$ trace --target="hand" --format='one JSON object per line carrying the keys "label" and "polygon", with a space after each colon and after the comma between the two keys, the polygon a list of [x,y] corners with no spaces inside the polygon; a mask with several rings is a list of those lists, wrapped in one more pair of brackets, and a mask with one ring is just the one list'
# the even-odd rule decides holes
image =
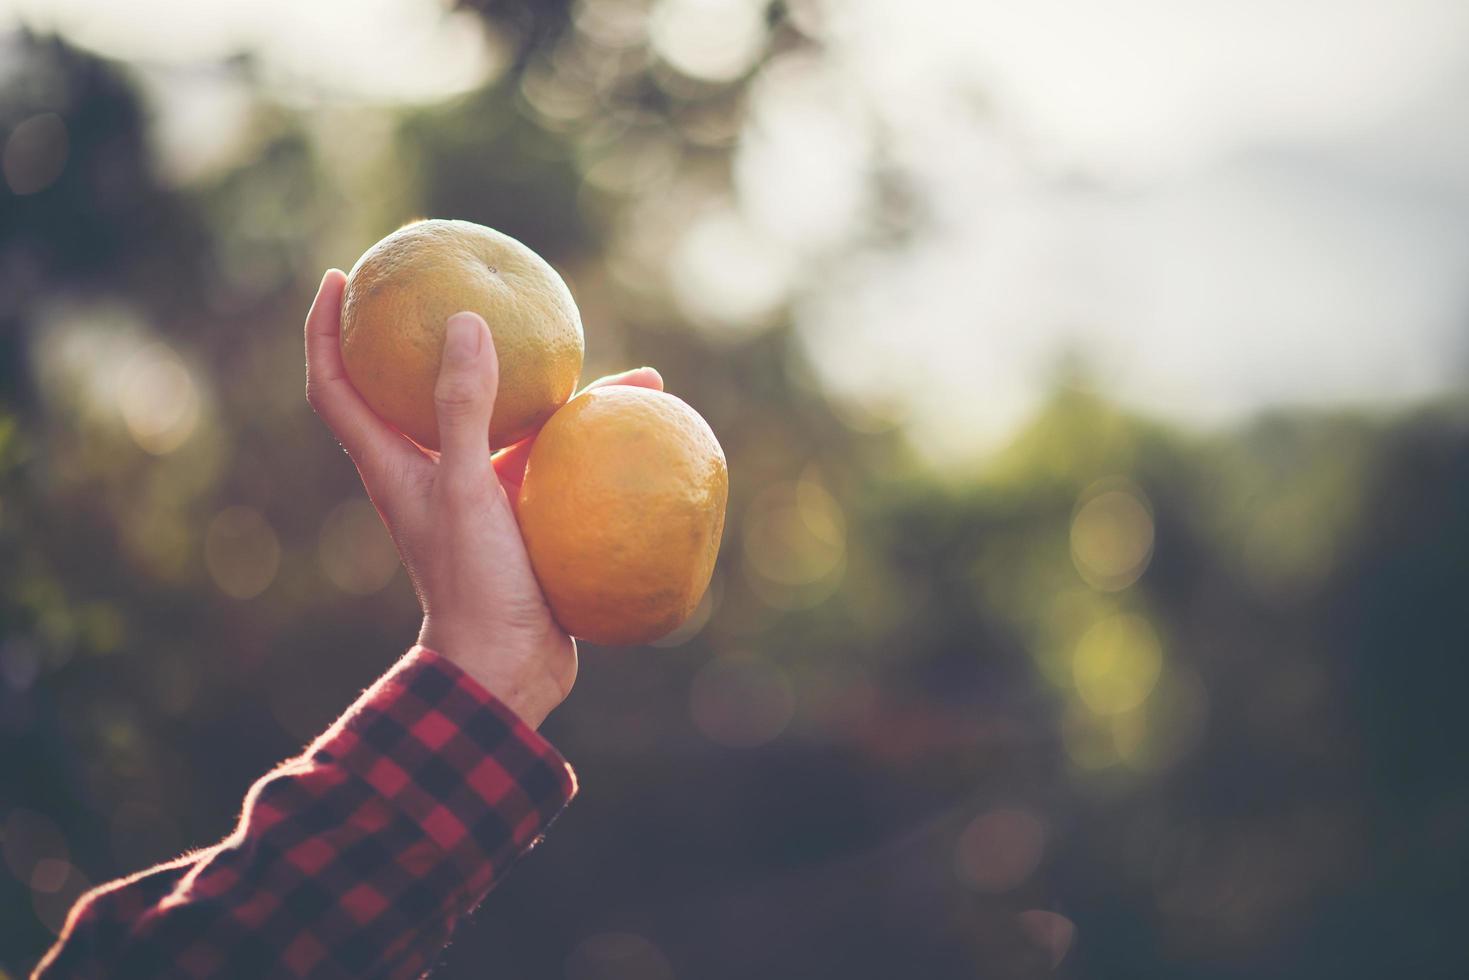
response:
{"label": "hand", "polygon": [[[534,728],[569,694],[577,672],[576,642],[556,624],[533,573],[513,511],[534,436],[491,456],[487,433],[498,385],[498,362],[486,322],[473,312],[450,317],[435,395],[442,448],[437,455],[417,446],[374,414],[349,381],[342,361],[339,336],[340,309],[346,276],[336,269],[327,271],[306,321],[307,398],[354,461],[369,496],[388,529],[417,592],[424,614],[419,643],[454,661]],[[598,380],[594,385],[627,384],[662,389],[662,379],[649,367]]]}

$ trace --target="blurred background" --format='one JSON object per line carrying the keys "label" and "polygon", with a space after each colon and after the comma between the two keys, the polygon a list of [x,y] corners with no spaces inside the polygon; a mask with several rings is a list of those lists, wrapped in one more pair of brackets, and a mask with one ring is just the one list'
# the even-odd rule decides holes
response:
{"label": "blurred background", "polygon": [[470,218],[521,238],[564,272],[587,324],[587,378],[649,362],[720,434],[733,473],[728,528],[713,586],[693,622],[650,649],[584,649],[579,685],[545,730],[581,773],[581,798],[448,948],[437,976],[646,980],[767,977],[1427,977],[1468,975],[1469,715],[1464,708],[1469,512],[1469,7],[1460,2],[962,0],[257,0],[249,4],[0,0],[0,978],[25,974],[84,888],[224,836],[252,779],[302,746],[414,640],[414,598],[349,462],[305,405],[300,324],[319,276],[415,215]]}

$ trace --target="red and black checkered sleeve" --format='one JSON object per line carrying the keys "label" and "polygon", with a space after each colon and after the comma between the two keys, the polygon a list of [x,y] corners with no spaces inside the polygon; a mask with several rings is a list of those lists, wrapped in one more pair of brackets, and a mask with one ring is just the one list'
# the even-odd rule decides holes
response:
{"label": "red and black checkered sleeve", "polygon": [[281,765],[250,788],[236,831],[216,846],[87,893],[73,909],[60,939],[36,971],[36,977],[419,977],[432,965],[459,918],[476,906],[515,861],[533,847],[577,789],[571,768],[547,742],[457,667],[431,651],[415,647],[302,755]]}

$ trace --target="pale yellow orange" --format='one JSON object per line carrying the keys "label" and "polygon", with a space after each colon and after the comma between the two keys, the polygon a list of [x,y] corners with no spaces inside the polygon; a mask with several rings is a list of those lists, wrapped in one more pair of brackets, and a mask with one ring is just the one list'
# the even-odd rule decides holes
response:
{"label": "pale yellow orange", "polygon": [[519,523],[538,581],[560,625],[574,636],[599,644],[634,644],[652,641],[672,631],[693,612],[709,583],[719,548],[729,491],[725,454],[705,420],[678,397],[647,388],[614,385],[589,389],[558,410],[540,432],[531,452],[518,502]]}
{"label": "pale yellow orange", "polygon": [[424,220],[400,228],[367,250],[350,272],[342,305],[341,338],[344,365],[354,386],[380,416],[419,444],[437,450],[439,443],[433,392],[440,364],[446,320],[458,311],[479,313],[489,325],[500,366],[499,389],[487,439],[492,449],[508,445],[536,431],[574,392],[583,360],[583,333],[578,309],[563,279],[538,254],[515,239],[475,223],[453,220]]}

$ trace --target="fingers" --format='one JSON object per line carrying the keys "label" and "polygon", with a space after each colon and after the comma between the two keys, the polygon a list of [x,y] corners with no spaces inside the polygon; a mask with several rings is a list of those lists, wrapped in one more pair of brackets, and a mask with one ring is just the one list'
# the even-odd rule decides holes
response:
{"label": "fingers", "polygon": [[[514,501],[513,490],[517,489],[523,478],[524,470],[534,442],[533,435],[503,450],[494,457],[494,469]],[[607,385],[632,385],[663,391],[663,379],[656,369],[646,366],[597,379],[586,386],[583,391]]]}
{"label": "fingers", "polygon": [[440,370],[435,390],[435,400],[439,429],[441,477],[449,488],[481,493],[486,481],[495,479],[489,451],[489,427],[498,385],[498,363],[493,343],[484,320],[475,313],[457,313],[448,320]]}
{"label": "fingers", "polygon": [[340,341],[340,310],[347,277],[339,270],[331,269],[325,274],[305,323],[305,340],[307,367],[307,400],[351,456],[366,480],[383,472],[386,464],[406,461],[406,457],[415,455],[409,444],[373,413],[348,379],[342,360]]}
{"label": "fingers", "polygon": [[661,391],[665,386],[661,375],[655,368],[644,366],[616,374],[605,376],[588,384],[582,391],[609,385],[628,385],[649,388]]}

